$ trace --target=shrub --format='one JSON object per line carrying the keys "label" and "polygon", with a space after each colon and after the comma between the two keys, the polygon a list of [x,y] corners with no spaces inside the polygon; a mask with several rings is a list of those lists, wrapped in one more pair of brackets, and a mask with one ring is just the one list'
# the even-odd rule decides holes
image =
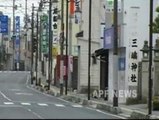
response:
{"label": "shrub", "polygon": [[140,100],[137,98],[127,98],[126,103],[126,105],[130,105],[139,104],[146,104],[147,102],[147,100],[146,99]]}
{"label": "shrub", "polygon": [[159,96],[154,96],[153,99],[153,110],[159,110]]}

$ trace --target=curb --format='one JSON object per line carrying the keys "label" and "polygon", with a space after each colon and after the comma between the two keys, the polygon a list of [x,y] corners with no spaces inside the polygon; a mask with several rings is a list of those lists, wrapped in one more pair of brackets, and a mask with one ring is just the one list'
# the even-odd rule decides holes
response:
{"label": "curb", "polygon": [[95,101],[84,99],[86,98],[80,98],[80,96],[76,97],[78,96],[72,95],[63,95],[61,96],[59,92],[54,92],[57,90],[51,90],[53,89],[48,90],[47,91],[45,87],[44,89],[44,85],[40,86],[34,86],[32,87],[40,91],[53,96],[62,98],[63,99],[67,101],[69,101],[75,103],[82,104],[80,105],[86,106],[97,109],[101,110],[114,114],[122,116],[129,119],[159,119],[159,116],[154,115],[148,116],[146,113],[135,110],[127,109],[129,108],[119,107],[113,107],[112,105],[99,103]]}
{"label": "curb", "polygon": [[73,96],[63,96],[62,99],[72,102],[77,103],[83,104],[82,105],[91,107],[102,110],[115,114],[119,114],[123,112],[122,111],[119,107],[114,107],[110,105],[97,103],[93,101],[89,101],[85,99],[80,98]]}
{"label": "curb", "polygon": [[130,118],[131,119],[149,119],[152,118],[145,113],[138,111],[134,110],[131,115]]}

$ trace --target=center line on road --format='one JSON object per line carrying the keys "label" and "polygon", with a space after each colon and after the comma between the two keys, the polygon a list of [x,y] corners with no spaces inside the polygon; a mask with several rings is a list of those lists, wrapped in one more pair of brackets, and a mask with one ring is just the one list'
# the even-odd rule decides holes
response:
{"label": "center line on road", "polygon": [[74,107],[84,107],[81,105],[71,105]]}
{"label": "center line on road", "polygon": [[9,101],[13,101],[12,100],[8,98],[5,94],[0,91],[0,93],[3,97]]}
{"label": "center line on road", "polygon": [[66,107],[64,105],[60,104],[55,104],[55,106],[60,107]]}
{"label": "center line on road", "polygon": [[20,103],[23,105],[32,105],[29,103]]}
{"label": "center line on road", "polygon": [[42,103],[38,103],[39,106],[48,106],[48,104]]}
{"label": "center line on road", "polygon": [[5,105],[11,105],[15,103],[12,102],[4,102]]}
{"label": "center line on road", "polygon": [[14,93],[17,95],[34,95],[31,93]]}
{"label": "center line on road", "polygon": [[10,89],[8,90],[15,91],[20,91],[20,89]]}

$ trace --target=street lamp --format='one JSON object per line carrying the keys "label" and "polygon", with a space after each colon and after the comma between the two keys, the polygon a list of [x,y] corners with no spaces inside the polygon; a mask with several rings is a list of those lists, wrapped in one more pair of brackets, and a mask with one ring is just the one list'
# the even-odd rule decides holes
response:
{"label": "street lamp", "polygon": [[156,43],[154,49],[153,48],[154,52],[154,56],[155,58],[159,58],[159,39],[156,39]]}
{"label": "street lamp", "polygon": [[144,58],[148,58],[149,56],[149,50],[148,41],[144,41],[144,45],[142,49],[139,51],[142,51],[143,57]]}

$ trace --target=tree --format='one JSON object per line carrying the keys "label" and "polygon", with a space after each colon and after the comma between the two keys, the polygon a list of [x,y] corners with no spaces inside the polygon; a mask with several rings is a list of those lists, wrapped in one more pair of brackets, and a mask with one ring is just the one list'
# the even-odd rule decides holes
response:
{"label": "tree", "polygon": [[156,11],[158,14],[153,23],[153,33],[159,33],[159,5],[156,9]]}

